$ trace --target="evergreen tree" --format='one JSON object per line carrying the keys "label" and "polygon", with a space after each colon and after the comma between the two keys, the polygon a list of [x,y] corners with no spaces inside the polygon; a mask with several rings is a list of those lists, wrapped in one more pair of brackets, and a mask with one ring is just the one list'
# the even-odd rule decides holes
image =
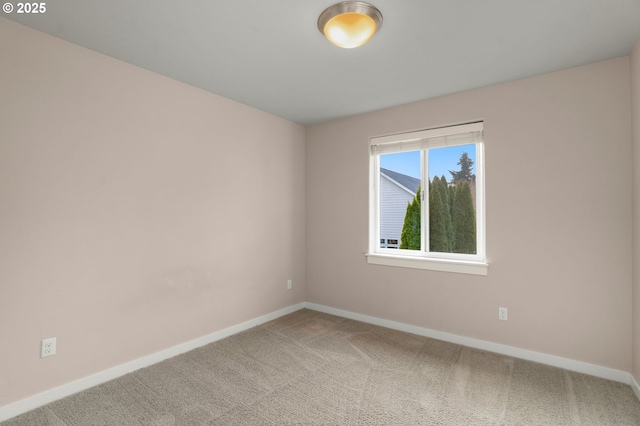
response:
{"label": "evergreen tree", "polygon": [[[453,207],[455,195],[455,185],[453,185],[448,187],[449,209],[450,207],[450,216],[453,217]],[[451,240],[453,243],[453,238]]]}
{"label": "evergreen tree", "polygon": [[440,182],[443,186],[444,188],[448,187],[448,183],[444,174],[440,177]]}
{"label": "evergreen tree", "polygon": [[456,185],[453,209],[453,213],[452,220],[454,232],[453,251],[454,253],[476,254],[476,221],[470,186],[468,182],[464,181]]}
{"label": "evergreen tree", "polygon": [[470,158],[467,152],[463,152],[458,163],[456,164],[460,166],[460,171],[453,171],[449,170],[449,172],[452,176],[453,182],[455,183],[463,181],[470,181],[474,175],[472,173],[474,161]]}
{"label": "evergreen tree", "polygon": [[452,196],[450,199],[450,191],[448,183],[445,176],[443,174],[440,179],[441,189],[441,194],[443,201],[443,211],[445,222],[445,228],[447,235],[447,239],[448,245],[447,252],[452,252],[452,245],[454,237],[453,232],[453,227],[451,218],[452,204],[453,201]]}
{"label": "evergreen tree", "polygon": [[449,242],[447,230],[447,226],[445,216],[445,207],[443,200],[442,186],[439,178],[437,176],[432,180],[431,189],[429,193],[429,249],[433,252],[449,252]]}
{"label": "evergreen tree", "polygon": [[417,192],[412,202],[408,204],[405,216],[403,227],[401,234],[401,243],[399,247],[400,249],[421,250],[421,187],[418,187]]}

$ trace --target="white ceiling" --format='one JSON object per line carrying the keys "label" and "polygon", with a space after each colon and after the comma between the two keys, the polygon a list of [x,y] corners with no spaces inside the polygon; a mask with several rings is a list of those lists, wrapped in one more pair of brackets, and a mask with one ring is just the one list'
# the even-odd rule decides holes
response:
{"label": "white ceiling", "polygon": [[316,24],[320,12],[338,0],[54,0],[46,2],[46,13],[39,15],[0,14],[12,20],[96,51],[302,124],[309,124],[534,75],[627,55],[640,38],[640,0],[369,0],[382,11],[384,19],[381,29],[367,45],[357,49],[340,49],[329,43],[318,31]]}

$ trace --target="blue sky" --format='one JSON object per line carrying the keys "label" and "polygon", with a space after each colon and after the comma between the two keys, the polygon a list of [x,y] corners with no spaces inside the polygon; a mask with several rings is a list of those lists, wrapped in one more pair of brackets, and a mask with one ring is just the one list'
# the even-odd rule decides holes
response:
{"label": "blue sky", "polygon": [[[475,144],[470,144],[433,149],[429,150],[429,179],[432,180],[434,176],[440,177],[444,174],[448,181],[452,179],[449,170],[459,171],[460,167],[457,164],[463,152],[467,152],[469,156],[474,162],[472,173],[476,173],[475,163],[476,157]],[[411,176],[416,178],[420,178],[420,151],[412,151],[401,153],[381,155],[380,162],[380,166],[387,169]]]}

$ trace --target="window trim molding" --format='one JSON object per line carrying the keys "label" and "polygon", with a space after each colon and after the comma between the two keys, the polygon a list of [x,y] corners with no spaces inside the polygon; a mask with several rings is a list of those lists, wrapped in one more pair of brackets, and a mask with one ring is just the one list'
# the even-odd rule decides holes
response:
{"label": "window trim molding", "polygon": [[488,275],[488,263],[484,262],[447,259],[441,259],[433,257],[423,257],[395,255],[369,252],[365,254],[368,264],[428,270],[486,276]]}
{"label": "window trim molding", "polygon": [[[391,253],[387,250],[379,248],[379,230],[380,204],[379,200],[380,178],[378,171],[380,166],[379,161],[380,153],[375,153],[375,147],[386,144],[405,143],[415,145],[419,140],[433,138],[445,138],[444,146],[440,144],[421,147],[416,149],[421,150],[446,146],[446,138],[457,134],[484,131],[484,121],[478,121],[469,123],[401,133],[370,138],[369,153],[370,158],[369,197],[369,246],[366,255],[369,264],[431,270],[478,275],[488,275],[488,267],[486,249],[486,206],[484,182],[484,137],[479,141],[471,142],[477,145],[476,160],[476,174],[479,178],[476,187],[477,194],[476,217],[477,254],[471,255],[432,253],[421,251],[415,254],[403,253]],[[451,145],[459,145],[458,142]]]}

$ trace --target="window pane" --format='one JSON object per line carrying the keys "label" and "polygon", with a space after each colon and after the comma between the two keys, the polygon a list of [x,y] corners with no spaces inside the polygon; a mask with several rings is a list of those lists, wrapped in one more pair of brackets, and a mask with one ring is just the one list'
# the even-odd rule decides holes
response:
{"label": "window pane", "polygon": [[386,240],[388,244],[380,244],[382,248],[395,248],[415,250],[421,250],[420,217],[421,202],[418,195],[421,185],[421,159],[420,150],[407,152],[380,155],[380,239]]}
{"label": "window pane", "polygon": [[476,189],[476,144],[469,144],[442,148],[430,149],[428,155],[429,169],[429,244],[431,252],[446,252],[470,254],[476,254],[476,215],[475,211]]}

